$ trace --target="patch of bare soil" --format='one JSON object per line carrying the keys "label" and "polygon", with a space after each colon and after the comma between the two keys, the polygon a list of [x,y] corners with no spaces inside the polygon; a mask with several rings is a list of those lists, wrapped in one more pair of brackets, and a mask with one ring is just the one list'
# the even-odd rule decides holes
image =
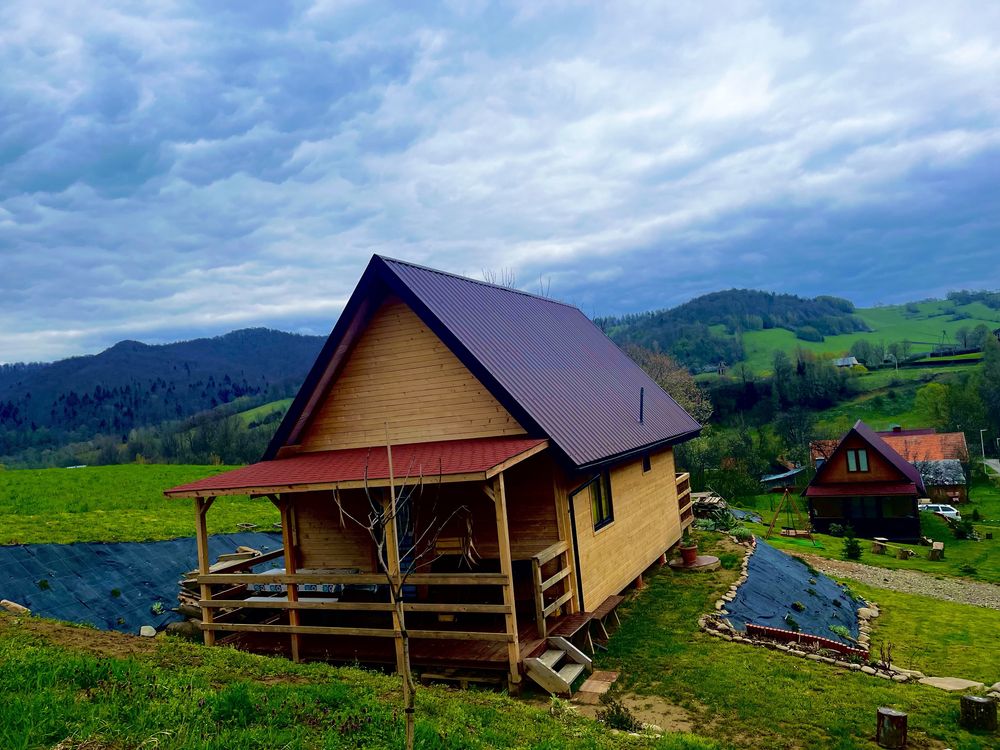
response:
{"label": "patch of bare soil", "polygon": [[126,657],[154,653],[157,648],[155,639],[109,631],[98,630],[29,617],[0,614],[0,631],[17,631],[38,636],[50,644],[105,657]]}
{"label": "patch of bare soil", "polygon": [[[656,725],[667,732],[694,732],[695,720],[689,711],[668,701],[662,697],[641,695],[626,692],[619,694],[618,698],[642,723]],[[589,718],[596,719],[597,714],[604,706],[599,705],[582,704],[577,706],[578,713]]]}

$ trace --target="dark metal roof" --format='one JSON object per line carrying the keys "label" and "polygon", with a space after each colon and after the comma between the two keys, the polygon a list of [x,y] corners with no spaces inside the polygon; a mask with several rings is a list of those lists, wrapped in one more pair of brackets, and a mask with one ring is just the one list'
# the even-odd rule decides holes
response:
{"label": "dark metal roof", "polygon": [[[370,295],[391,293],[401,297],[530,433],[546,436],[578,469],[603,463],[653,447],[689,439],[697,434],[701,426],[578,309],[558,301],[375,255],[302,389],[264,458],[273,457],[303,426],[315,401],[314,389],[330,381],[332,360],[344,356],[346,338],[359,329],[365,301]],[[639,422],[640,388],[643,392],[643,421]]]}

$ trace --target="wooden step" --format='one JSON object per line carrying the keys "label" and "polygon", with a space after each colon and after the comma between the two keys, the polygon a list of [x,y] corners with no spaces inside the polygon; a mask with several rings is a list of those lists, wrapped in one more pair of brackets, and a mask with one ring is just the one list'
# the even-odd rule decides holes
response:
{"label": "wooden step", "polygon": [[585,669],[585,665],[577,663],[571,663],[562,667],[558,672],[559,677],[571,688],[573,683]]}
{"label": "wooden step", "polygon": [[556,666],[565,655],[564,651],[557,649],[548,649],[538,658],[541,662],[554,671]]}

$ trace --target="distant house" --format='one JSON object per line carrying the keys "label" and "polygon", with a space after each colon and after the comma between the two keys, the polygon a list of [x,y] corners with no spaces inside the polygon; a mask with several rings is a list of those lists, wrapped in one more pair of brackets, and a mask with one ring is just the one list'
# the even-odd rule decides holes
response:
{"label": "distant house", "polygon": [[853,356],[846,356],[848,357],[843,357],[832,360],[832,364],[837,367],[842,367],[840,368],[858,366],[861,364],[857,358]]}
{"label": "distant house", "polygon": [[[964,502],[968,499],[967,478],[962,466],[969,463],[969,452],[964,432],[938,433],[932,428],[903,429],[897,425],[891,430],[877,433],[891,448],[919,470],[923,478],[928,497],[938,502]],[[835,451],[838,441],[813,441],[811,445],[811,454],[815,466],[819,467]]]}
{"label": "distant house", "polygon": [[916,539],[921,535],[917,501],[926,491],[920,472],[887,443],[885,439],[859,420],[819,465],[815,476],[802,494],[808,499],[810,517],[815,531],[828,532],[831,524],[850,525],[860,537],[880,536],[892,539]]}
{"label": "distant house", "polygon": [[[675,473],[673,446],[698,435],[701,426],[576,308],[557,301],[375,255],[261,462],[165,491],[169,497],[196,498],[203,634],[210,645],[217,635],[246,648],[284,651],[294,657],[398,666],[402,647],[399,624],[394,623],[379,556],[395,578],[412,572],[404,610],[414,669],[445,674],[492,671],[516,689],[526,673],[551,692],[566,692],[582,669],[581,655],[553,636],[577,639],[621,601],[618,594],[676,543],[693,520],[689,476]],[[206,514],[213,501],[227,495],[250,495],[281,509],[284,570],[268,574],[210,570],[206,544]],[[400,542],[378,546],[350,517],[367,518],[374,504],[388,504],[402,482],[422,489],[391,529]],[[420,539],[432,540],[434,555],[417,564],[409,556]],[[454,519],[435,531],[435,520]]]}

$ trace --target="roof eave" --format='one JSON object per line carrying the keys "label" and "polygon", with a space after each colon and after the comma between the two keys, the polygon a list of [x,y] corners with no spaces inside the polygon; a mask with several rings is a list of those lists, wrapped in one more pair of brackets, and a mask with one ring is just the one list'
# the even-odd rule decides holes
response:
{"label": "roof eave", "polygon": [[579,471],[600,468],[639,456],[645,453],[662,448],[679,444],[700,436],[704,426],[700,426],[696,429],[661,440],[599,459],[580,464],[574,464],[574,468]]}

